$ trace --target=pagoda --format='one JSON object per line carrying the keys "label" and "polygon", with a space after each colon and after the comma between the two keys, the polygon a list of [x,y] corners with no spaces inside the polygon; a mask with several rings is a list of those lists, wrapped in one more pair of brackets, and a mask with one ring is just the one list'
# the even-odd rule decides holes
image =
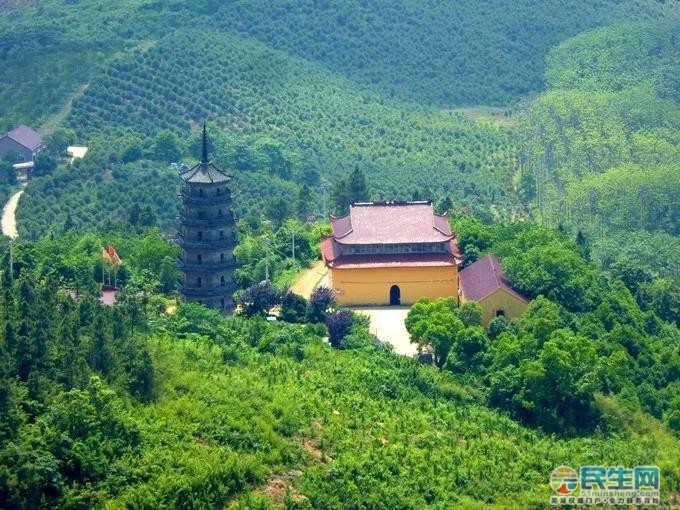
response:
{"label": "pagoda", "polygon": [[189,169],[180,173],[183,182],[181,191],[182,205],[179,218],[180,232],[178,243],[181,250],[178,266],[181,273],[180,293],[185,300],[197,303],[229,313],[233,310],[233,294],[234,290],[233,273],[235,266],[233,251],[235,244],[235,224],[231,206],[231,176],[214,166],[208,157],[207,130],[204,122],[202,145],[202,157],[200,163]]}

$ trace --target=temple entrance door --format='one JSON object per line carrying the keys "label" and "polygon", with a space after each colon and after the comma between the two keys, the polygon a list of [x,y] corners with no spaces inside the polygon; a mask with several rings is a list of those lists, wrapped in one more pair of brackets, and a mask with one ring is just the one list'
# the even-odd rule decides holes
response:
{"label": "temple entrance door", "polygon": [[393,285],[390,290],[390,305],[400,305],[400,289],[397,285]]}

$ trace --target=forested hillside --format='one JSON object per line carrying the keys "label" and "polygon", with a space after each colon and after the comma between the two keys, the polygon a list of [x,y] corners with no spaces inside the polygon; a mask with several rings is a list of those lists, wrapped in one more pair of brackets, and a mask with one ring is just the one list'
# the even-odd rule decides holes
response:
{"label": "forested hillside", "polygon": [[[492,249],[503,256],[514,279],[530,295],[541,293],[520,321],[496,320],[487,336],[469,305],[459,310],[453,299],[439,301],[430,317],[426,301],[413,308],[429,326],[419,331],[417,341],[434,342],[442,328],[458,328],[446,350],[439,350],[442,369],[399,356],[376,344],[363,321],[353,317],[349,329],[329,345],[322,340],[337,313],[325,310],[318,318],[296,314],[284,303],[286,322],[268,323],[258,310],[249,317],[225,318],[198,305],[180,305],[159,295],[168,282],[167,261],[173,259],[173,247],[153,231],[63,237],[16,244],[13,280],[2,270],[0,326],[5,333],[0,350],[0,504],[4,508],[162,507],[187,508],[390,508],[398,500],[403,508],[445,507],[486,508],[545,506],[550,494],[547,475],[556,465],[660,465],[664,501],[680,488],[676,453],[680,445],[671,430],[680,430],[678,329],[661,321],[654,310],[641,311],[622,282],[597,273],[564,234],[528,224],[489,227],[465,216],[456,222],[463,242],[481,251]],[[102,243],[116,243],[125,262],[118,275],[125,287],[117,305],[105,308],[92,298],[103,263],[98,255]],[[543,277],[551,264],[558,264],[560,278]],[[4,268],[10,255],[4,246],[0,251]]]}
{"label": "forested hillside", "polygon": [[289,167],[273,167],[268,173],[284,179],[300,182],[310,167],[332,182],[358,164],[367,172],[375,197],[408,198],[416,190],[422,191],[438,181],[437,196],[448,193],[458,200],[472,194],[478,202],[489,203],[505,194],[511,177],[510,160],[513,149],[510,135],[492,126],[479,125],[455,115],[430,111],[414,106],[397,104],[355,87],[347,80],[331,74],[317,66],[272,50],[258,43],[241,41],[231,36],[207,32],[196,34],[187,31],[176,33],[158,43],[155,47],[116,64],[75,103],[68,123],[85,137],[115,125],[147,136],[162,128],[188,132],[191,119],[209,118],[229,132],[225,154],[216,153],[217,161],[240,173],[252,170],[258,163],[256,155],[242,154],[239,145],[273,145],[267,136],[282,145],[282,158],[289,161]]}
{"label": "forested hillside", "polygon": [[[47,140],[17,209],[19,239],[0,238],[0,509],[163,508],[300,509],[543,508],[551,501],[550,473],[558,466],[660,466],[662,507],[680,499],[680,123],[680,10],[678,3],[659,0],[484,0],[357,0],[121,0],[0,0],[0,132],[22,121],[41,129]],[[511,320],[500,314],[484,329],[480,304],[448,298],[418,300],[404,324],[423,355],[418,360],[394,354],[359,312],[338,307],[330,289],[321,286],[307,299],[287,291],[293,280],[319,256],[319,240],[330,231],[325,214],[345,212],[348,202],[370,200],[431,199],[437,211],[447,212],[466,266],[488,253],[499,257],[514,289],[531,300],[522,316]],[[234,248],[237,313],[231,318],[179,298],[176,236],[180,169],[196,163],[201,154],[200,125],[207,120],[211,161],[230,173],[238,245]],[[0,161],[0,200],[17,187],[12,161]],[[63,152],[73,143],[89,146],[87,157],[71,163]],[[102,287],[118,286],[115,304],[102,306]],[[121,264],[101,253],[115,246]]]}
{"label": "forested hillside", "polygon": [[232,1],[220,9],[217,22],[222,29],[253,36],[277,48],[322,63],[329,68],[360,82],[374,86],[387,95],[421,103],[432,103],[442,106],[480,104],[504,105],[519,97],[542,88],[543,61],[549,49],[560,41],[592,27],[626,19],[658,17],[664,11],[660,4],[644,1],[617,2],[545,1],[541,2],[496,0],[474,3],[457,1],[405,0],[387,3],[369,0],[359,2],[348,0],[336,2],[313,0],[293,2]]}
{"label": "forested hillside", "polygon": [[677,200],[680,150],[680,98],[678,94],[680,27],[676,22],[610,26],[584,34],[563,43],[551,53],[546,74],[550,89],[532,104],[524,121],[522,194],[532,203],[538,219],[554,225],[560,223],[585,233],[593,243],[595,256],[608,267],[618,259],[628,259],[654,274],[678,277],[680,211]]}
{"label": "forested hillside", "polygon": [[[163,174],[162,165],[196,154],[195,145],[183,143],[206,116],[224,133],[213,131],[216,162],[237,174],[237,212],[240,217],[268,210],[279,210],[308,184],[310,212],[323,213],[331,187],[358,165],[367,175],[371,199],[425,198],[472,207],[492,217],[513,219],[526,216],[511,183],[516,167],[515,134],[490,123],[470,121],[461,115],[433,109],[426,105],[505,104],[530,91],[542,89],[543,58],[553,44],[588,27],[622,19],[673,16],[674,7],[647,1],[603,2],[593,6],[560,2],[535,4],[490,2],[481,10],[460,2],[404,2],[384,7],[373,2],[329,4],[322,2],[269,3],[157,2],[129,0],[115,7],[91,0],[74,4],[48,0],[0,14],[0,30],[3,90],[0,94],[0,119],[8,126],[20,120],[31,123],[46,121],[47,131],[63,122],[77,131],[78,142],[91,146],[91,166],[101,170],[86,172],[87,193],[77,173],[60,175],[61,187],[47,181],[44,188],[54,190],[52,204],[40,198],[38,186],[20,204],[21,216],[31,218],[23,231],[36,238],[55,217],[66,221],[65,202],[88,202],[87,192],[111,198],[109,178],[128,180],[119,162],[139,173],[139,159],[156,160],[149,165]],[[146,194],[165,193],[157,204],[169,203],[176,192],[170,187],[135,181],[138,190],[149,184]],[[75,207],[74,212],[93,227],[102,225],[98,215],[83,215]],[[104,202],[104,209],[123,217],[119,203]],[[160,223],[169,226],[174,213],[169,210]],[[580,16],[568,15],[575,9],[582,11]],[[20,76],[32,74],[30,84]]]}
{"label": "forested hillside", "polygon": [[402,0],[388,4],[370,1],[256,1],[216,2],[211,0],[158,2],[151,0],[127,0],[111,5],[92,0],[76,2],[44,0],[36,2],[5,3],[0,15],[0,81],[5,85],[0,92],[0,126],[22,121],[33,123],[60,109],[69,95],[76,92],[79,86],[96,80],[98,70],[128,50],[149,45],[159,38],[183,27],[196,33],[213,29],[247,38],[254,37],[277,49],[320,63],[332,71],[398,98],[450,106],[462,104],[505,104],[523,94],[542,89],[543,59],[553,44],[589,28],[627,19],[654,19],[673,9],[673,5],[647,0],[606,0],[593,5],[572,0],[541,2],[497,0],[485,2],[483,6],[455,0],[442,2]]}

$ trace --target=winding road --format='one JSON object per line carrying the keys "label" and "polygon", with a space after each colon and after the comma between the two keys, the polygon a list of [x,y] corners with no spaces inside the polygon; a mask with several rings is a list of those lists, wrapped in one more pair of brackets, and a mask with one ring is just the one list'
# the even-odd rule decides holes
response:
{"label": "winding road", "polygon": [[25,190],[21,189],[11,196],[10,198],[3,208],[1,222],[2,233],[9,238],[14,239],[18,236],[15,214],[19,199]]}

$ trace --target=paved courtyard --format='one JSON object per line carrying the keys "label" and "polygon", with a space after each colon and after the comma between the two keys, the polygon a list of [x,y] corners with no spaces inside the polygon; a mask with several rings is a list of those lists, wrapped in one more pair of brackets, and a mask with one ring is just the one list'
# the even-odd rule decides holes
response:
{"label": "paved courtyard", "polygon": [[367,307],[353,308],[354,311],[362,313],[369,316],[371,322],[370,327],[370,331],[374,334],[382,341],[392,344],[395,352],[403,355],[412,356],[417,353],[417,348],[416,344],[411,343],[409,335],[405,327],[404,322],[410,307],[386,306],[384,307]]}

